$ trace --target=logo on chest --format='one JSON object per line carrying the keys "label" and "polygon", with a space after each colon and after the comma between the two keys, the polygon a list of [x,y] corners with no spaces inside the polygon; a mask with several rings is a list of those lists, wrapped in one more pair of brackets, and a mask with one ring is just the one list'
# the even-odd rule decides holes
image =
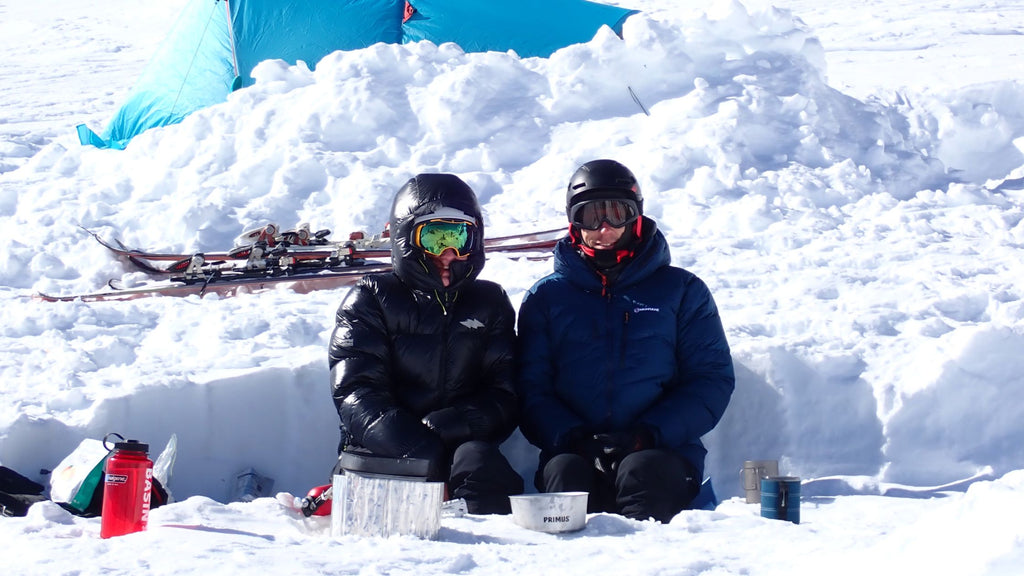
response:
{"label": "logo on chest", "polygon": [[635,314],[646,312],[661,313],[661,307],[644,303],[632,298],[627,297],[627,302],[633,307],[630,313]]}
{"label": "logo on chest", "polygon": [[485,325],[478,320],[474,318],[464,320],[459,323],[465,327],[473,330],[483,328]]}

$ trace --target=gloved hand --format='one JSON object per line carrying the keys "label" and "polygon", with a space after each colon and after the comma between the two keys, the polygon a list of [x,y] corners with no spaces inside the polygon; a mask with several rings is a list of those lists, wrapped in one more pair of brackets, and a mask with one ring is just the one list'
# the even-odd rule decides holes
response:
{"label": "gloved hand", "polygon": [[431,475],[427,480],[434,481],[443,476],[448,464],[445,446],[440,437],[409,412],[400,408],[388,412],[367,429],[360,445],[375,454],[393,457],[426,459],[430,461]]}
{"label": "gloved hand", "polygon": [[554,453],[569,453],[581,456],[599,470],[604,470],[601,460],[604,456],[604,446],[596,440],[596,435],[583,426],[578,426],[570,429],[558,436],[553,447]]}
{"label": "gloved hand", "polygon": [[620,459],[630,453],[655,447],[653,433],[646,426],[639,426],[627,431],[600,433],[594,435],[594,440],[603,447],[603,452],[609,456],[616,456]]}
{"label": "gloved hand", "polygon": [[633,429],[625,431],[596,433],[583,443],[583,456],[591,460],[597,470],[606,475],[614,474],[623,458],[631,453],[654,447],[655,441],[652,431],[644,426],[639,426]]}
{"label": "gloved hand", "polygon": [[436,482],[446,481],[448,463],[445,446],[442,440],[437,435],[427,432],[417,443],[411,443],[410,447],[403,457],[424,459],[429,461],[427,481]]}
{"label": "gloved hand", "polygon": [[448,407],[428,413],[421,421],[428,428],[440,437],[447,447],[453,448],[465,442],[471,438],[472,432],[468,423],[458,408],[454,407]]}

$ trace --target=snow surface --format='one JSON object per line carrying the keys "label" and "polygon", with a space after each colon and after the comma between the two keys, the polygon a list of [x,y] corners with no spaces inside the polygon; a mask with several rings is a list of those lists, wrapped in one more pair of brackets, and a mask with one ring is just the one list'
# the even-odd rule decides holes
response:
{"label": "snow surface", "polygon": [[[153,457],[176,434],[179,449],[169,486],[177,502],[153,511],[149,531],[106,541],[98,538],[99,520],[73,517],[49,502],[33,507],[28,517],[0,519],[0,549],[6,574],[278,573],[299,574],[1021,574],[1024,570],[1024,286],[1024,7],[1014,0],[884,1],[614,1],[644,11],[627,20],[623,41],[608,31],[543,60],[498,53],[466,54],[453,45],[378,46],[324,57],[315,70],[271,60],[257,67],[257,84],[175,126],[140,135],[124,152],[82,148],[73,131],[79,122],[101,131],[185,1],[55,0],[48,2],[0,2],[0,225],[7,237],[0,250],[0,463],[39,480],[82,440],[116,432],[151,443]],[[228,298],[158,298],[119,303],[42,303],[28,299],[36,291],[64,294],[100,289],[112,277],[128,285],[143,281],[81,230],[82,226],[142,247],[190,252],[228,248],[242,231],[266,223],[376,232],[384,226],[393,192],[417,171],[454,171],[475,187],[485,208],[489,236],[563,224],[564,185],[577,164],[603,156],[629,165],[642,181],[647,209],[669,238],[675,262],[707,280],[721,309],[739,379],[724,420],[708,438],[708,470],[722,503],[715,511],[686,511],[666,525],[592,514],[583,532],[560,536],[529,532],[503,516],[446,518],[438,540],[331,537],[325,519],[303,519],[280,504],[327,480],[338,437],[329,392],[325,348],[344,288],[298,295],[283,290]],[[767,520],[742,499],[738,473],[745,459],[778,458],[783,472],[804,478],[802,525]],[[492,256],[482,276],[504,284],[515,304],[551,264]],[[236,475],[250,466],[273,479],[278,497],[228,504]],[[518,434],[503,447],[525,477],[532,477],[535,453]]]}

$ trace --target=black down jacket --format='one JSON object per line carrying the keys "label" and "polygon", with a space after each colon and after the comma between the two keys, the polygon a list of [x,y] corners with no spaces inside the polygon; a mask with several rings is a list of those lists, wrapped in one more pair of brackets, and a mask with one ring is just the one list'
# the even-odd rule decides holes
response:
{"label": "black down jacket", "polygon": [[477,221],[477,246],[482,246],[482,215],[474,193],[458,177],[444,174],[427,174],[411,179],[397,194],[391,215],[393,272],[366,276],[347,295],[336,314],[336,325],[328,348],[334,402],[340,417],[343,444],[363,448],[377,454],[393,457],[409,456],[424,457],[418,451],[424,444],[437,444],[437,434],[421,422],[424,417],[443,411],[448,452],[466,440],[504,441],[517,425],[517,401],[514,389],[514,311],[504,290],[495,283],[475,279],[484,263],[482,248],[464,262],[452,263],[450,287],[443,287],[438,271],[423,253],[409,242],[414,221],[447,206],[473,216]]}

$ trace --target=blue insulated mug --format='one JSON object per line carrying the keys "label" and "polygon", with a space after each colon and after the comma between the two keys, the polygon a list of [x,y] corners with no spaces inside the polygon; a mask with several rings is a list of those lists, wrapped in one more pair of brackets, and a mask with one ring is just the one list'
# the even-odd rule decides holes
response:
{"label": "blue insulated mug", "polygon": [[800,523],[800,478],[789,476],[772,476],[761,480],[761,516],[767,518],[785,520],[798,524]]}

